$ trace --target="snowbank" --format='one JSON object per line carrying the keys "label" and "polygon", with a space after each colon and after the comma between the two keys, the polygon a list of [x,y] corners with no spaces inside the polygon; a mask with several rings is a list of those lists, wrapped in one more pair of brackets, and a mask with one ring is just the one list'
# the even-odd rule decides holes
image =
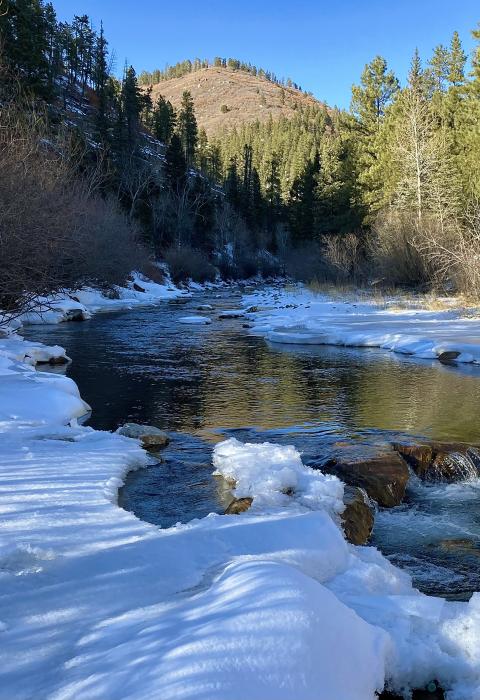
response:
{"label": "snowbank", "polygon": [[[253,445],[230,440],[215,446],[215,470],[236,481],[237,493],[254,496],[252,510],[238,516],[214,515],[164,530],[140,521],[117,506],[117,491],[129,469],[148,466],[148,458],[136,440],[79,426],[76,419],[85,407],[74,384],[63,376],[37,374],[30,365],[5,354],[0,356],[0,533],[0,622],[1,700],[144,700],[149,697],[170,700],[371,700],[387,679],[395,689],[426,684],[436,676],[449,691],[448,700],[470,700],[480,696],[480,596],[468,603],[449,603],[414,591],[409,576],[393,566],[374,548],[348,546],[336,522],[344,487],[337,479],[306,468],[294,448],[269,444]],[[22,355],[18,338],[14,355]]]}
{"label": "snowbank", "polygon": [[178,289],[167,276],[164,284],[155,283],[139,273],[133,273],[126,287],[114,287],[112,295],[107,296],[98,289],[87,287],[64,294],[38,300],[38,308],[33,311],[23,314],[20,318],[23,324],[54,324],[67,321],[84,320],[90,318],[92,314],[111,311],[122,311],[134,308],[154,305],[162,301],[190,295],[187,291]]}
{"label": "snowbank", "polygon": [[317,295],[301,287],[289,291],[275,289],[244,296],[243,301],[245,308],[256,307],[259,311],[246,314],[254,324],[251,332],[263,335],[272,343],[293,344],[336,345],[362,347],[377,347],[426,359],[444,358],[466,363],[480,363],[480,319],[479,315],[467,316],[463,308],[448,308],[441,310],[431,311],[412,301],[410,308],[396,309],[394,299],[382,309],[374,300],[358,302],[337,300],[325,295]]}

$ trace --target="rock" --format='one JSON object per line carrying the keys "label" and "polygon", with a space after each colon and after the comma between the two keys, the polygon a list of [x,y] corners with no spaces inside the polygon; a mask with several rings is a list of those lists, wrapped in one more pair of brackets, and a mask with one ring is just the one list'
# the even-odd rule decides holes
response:
{"label": "rock", "polygon": [[244,316],[244,312],[241,310],[228,310],[221,312],[219,315],[219,319],[234,319],[241,318]]}
{"label": "rock", "polygon": [[447,351],[440,353],[437,357],[437,359],[441,362],[448,363],[453,361],[458,358],[461,353],[458,351]]}
{"label": "rock", "polygon": [[393,447],[408,463],[419,478],[426,481],[444,481],[450,483],[471,478],[475,478],[480,475],[480,451],[478,447],[462,443],[445,443],[434,441],[409,444],[394,443]]}
{"label": "rock", "polygon": [[145,292],[145,289],[139,285],[135,282],[133,284],[133,289],[138,292]]}
{"label": "rock", "polygon": [[480,557],[480,550],[479,546],[475,541],[470,539],[459,538],[457,539],[447,539],[441,540],[438,544],[439,548],[448,552],[457,552],[464,555]]}
{"label": "rock", "polygon": [[65,312],[64,321],[69,322],[80,322],[86,320],[85,312],[81,309],[72,309]]}
{"label": "rock", "polygon": [[359,446],[353,445],[348,448],[340,448],[335,456],[319,467],[324,471],[336,475],[348,485],[361,488],[382,507],[392,507],[400,504],[404,497],[409,476],[408,465],[402,457],[388,445],[377,447]]}
{"label": "rock", "polygon": [[231,502],[223,514],[239,514],[248,510],[253,502],[253,498],[249,497],[240,498],[236,499],[236,498]]}
{"label": "rock", "polygon": [[36,364],[42,365],[43,364],[48,364],[54,366],[59,365],[63,365],[67,364],[72,360],[66,356],[58,356],[54,357],[50,357],[49,359],[43,360],[42,359],[38,360]]}
{"label": "rock", "polygon": [[345,509],[341,516],[343,529],[347,540],[351,543],[357,545],[362,545],[366,544],[370,537],[374,523],[374,515],[373,510],[364,491],[357,487],[345,486],[344,497]]}
{"label": "rock", "polygon": [[198,312],[199,311],[209,311],[213,310],[213,306],[209,304],[202,304],[197,307]]}
{"label": "rock", "polygon": [[119,428],[116,432],[121,435],[132,438],[139,439],[144,447],[147,449],[153,449],[161,447],[165,447],[169,443],[170,439],[166,432],[153,426],[136,424],[132,423],[127,423]]}

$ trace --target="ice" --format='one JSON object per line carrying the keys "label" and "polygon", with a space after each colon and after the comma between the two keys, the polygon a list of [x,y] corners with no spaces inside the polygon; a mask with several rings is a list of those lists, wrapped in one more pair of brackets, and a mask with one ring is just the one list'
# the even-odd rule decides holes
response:
{"label": "ice", "polygon": [[203,316],[188,316],[186,317],[182,317],[178,319],[178,322],[183,324],[200,325],[206,325],[211,324],[211,319],[207,317]]}
{"label": "ice", "polygon": [[244,308],[257,307],[261,311],[246,314],[254,324],[250,332],[265,336],[271,343],[378,347],[398,353],[412,355],[422,359],[440,358],[446,353],[458,354],[454,361],[464,363],[480,363],[480,314],[467,315],[461,306],[454,307],[445,303],[445,309],[432,311],[422,305],[422,298],[402,302],[402,308],[395,308],[394,303],[400,304],[401,298],[391,299],[391,303],[378,304],[374,297],[367,298],[358,294],[358,299],[339,300],[324,294],[316,294],[299,285],[293,290],[266,290],[243,296]]}

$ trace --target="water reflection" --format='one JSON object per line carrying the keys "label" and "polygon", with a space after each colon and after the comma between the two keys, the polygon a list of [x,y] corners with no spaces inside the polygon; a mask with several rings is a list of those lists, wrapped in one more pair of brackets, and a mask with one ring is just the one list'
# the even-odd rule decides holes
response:
{"label": "water reflection", "polygon": [[[434,361],[422,361],[376,349],[269,345],[261,338],[247,335],[240,320],[218,320],[219,309],[233,307],[231,296],[209,295],[191,299],[186,305],[166,304],[156,308],[99,316],[86,323],[30,328],[26,334],[36,340],[65,346],[74,363],[66,371],[78,383],[83,397],[94,408],[90,424],[95,428],[113,430],[126,421],[150,423],[173,433],[172,443],[157,466],[130,476],[123,494],[124,504],[141,518],[165,526],[224,509],[229,497],[212,477],[211,457],[212,443],[232,434],[243,440],[270,440],[297,446],[306,462],[325,457],[334,441],[354,438],[368,440],[391,439],[399,433],[427,436],[437,439],[480,442],[480,367],[446,366]],[[389,536],[388,518],[379,519],[374,542],[387,552],[415,554],[403,540]],[[177,322],[179,317],[195,313],[199,302],[215,305],[212,325],[188,327]],[[468,505],[475,520],[480,496],[478,491]],[[424,508],[417,495],[411,494],[412,503]],[[472,528],[477,539],[480,525],[475,521]],[[416,578],[421,585],[426,568]]]}

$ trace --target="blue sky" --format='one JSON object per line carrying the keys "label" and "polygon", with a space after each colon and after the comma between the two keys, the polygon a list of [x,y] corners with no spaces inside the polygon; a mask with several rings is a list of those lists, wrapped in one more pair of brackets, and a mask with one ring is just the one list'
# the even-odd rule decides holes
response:
{"label": "blue sky", "polygon": [[117,58],[117,71],[121,69],[126,58],[138,70],[159,67],[196,56],[212,58],[216,55],[238,58],[273,71],[279,76],[289,77],[333,106],[349,107],[351,85],[358,81],[363,65],[377,54],[382,54],[401,79],[405,76],[412,53],[417,45],[423,58],[427,58],[437,43],[449,43],[453,30],[459,31],[466,50],[471,51],[474,44],[469,32],[480,22],[480,3],[476,0],[314,0],[308,2],[276,0],[222,0],[163,2],[159,0],[138,0],[134,3],[122,0],[53,0],[60,20],[70,19],[75,14],[89,14],[97,27],[103,19],[107,37]]}

